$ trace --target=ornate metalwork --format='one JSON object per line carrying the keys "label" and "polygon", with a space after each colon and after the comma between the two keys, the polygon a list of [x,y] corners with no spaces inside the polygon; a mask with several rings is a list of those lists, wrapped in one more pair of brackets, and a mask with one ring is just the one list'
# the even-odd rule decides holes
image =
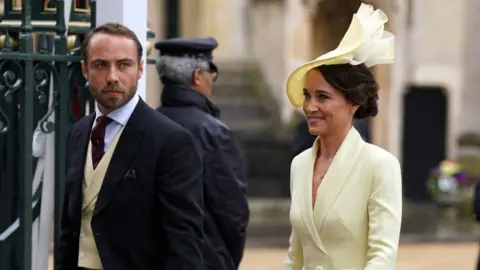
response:
{"label": "ornate metalwork", "polygon": [[[59,83],[59,76],[58,72],[53,64],[46,62],[37,62],[34,67],[35,91],[37,99],[39,103],[43,104],[47,102],[48,91],[50,85],[57,86]],[[48,111],[42,118],[39,122],[39,126],[43,133],[52,133],[55,129],[55,122],[49,120],[50,116],[54,113],[58,105],[58,97],[59,93],[57,88],[53,92],[53,100],[51,105]],[[50,79],[53,78],[53,81]]]}
{"label": "ornate metalwork", "polygon": [[[59,242],[60,217],[65,183],[66,153],[66,141],[69,129],[78,119],[94,111],[95,103],[90,94],[87,82],[82,73],[80,62],[82,58],[79,43],[90,28],[95,26],[96,8],[96,1],[90,0],[88,5],[82,5],[90,8],[88,12],[80,11],[81,6],[73,7],[67,34],[67,23],[64,18],[65,8],[63,0],[34,1],[30,0],[19,1],[21,8],[13,9],[12,0],[5,0],[5,20],[16,23],[6,24],[0,17],[0,214],[0,269],[31,269],[32,220],[38,211],[31,205],[39,205],[37,199],[32,199],[32,179],[37,160],[32,157],[32,144],[34,129],[45,134],[55,132],[55,222],[54,245]],[[54,23],[35,24],[33,20],[53,21]],[[150,40],[147,49],[149,55],[152,45]],[[154,38],[153,33],[149,31],[148,38]],[[148,63],[154,63],[154,60],[148,59]]]}
{"label": "ornate metalwork", "polygon": [[[23,74],[23,68],[21,64],[17,61],[13,60],[8,60],[0,62],[0,93],[3,98],[5,102],[11,104],[13,101],[13,95],[21,88],[23,84],[23,79],[17,74]],[[0,105],[0,133],[5,133],[9,131],[10,127],[10,121],[7,116],[6,112],[3,111]],[[13,68],[11,69],[6,69],[7,64]]]}
{"label": "ornate metalwork", "polygon": [[[64,0],[54,0],[55,11],[50,14],[44,14],[46,20],[55,20],[53,25],[32,24],[32,19],[40,18],[43,1],[23,0],[21,9],[13,12],[11,1],[7,0],[4,19],[21,20],[21,25],[0,23],[0,175],[0,204],[2,215],[0,219],[0,269],[31,269],[31,259],[32,223],[34,216],[32,212],[32,181],[36,160],[32,158],[32,132],[37,128],[45,134],[55,131],[55,243],[58,243],[60,218],[65,181],[64,177],[65,167],[65,150],[67,133],[73,123],[87,113],[84,108],[81,112],[75,112],[74,106],[81,108],[86,105],[73,99],[77,92],[88,98],[84,93],[88,91],[80,70],[81,53],[68,53],[75,46],[79,36],[84,35],[95,22],[91,22],[89,14],[83,14],[88,27],[70,27],[67,43]],[[91,17],[96,17],[95,1],[90,1]],[[68,79],[75,78],[74,83]],[[52,3],[47,7],[52,7]]]}

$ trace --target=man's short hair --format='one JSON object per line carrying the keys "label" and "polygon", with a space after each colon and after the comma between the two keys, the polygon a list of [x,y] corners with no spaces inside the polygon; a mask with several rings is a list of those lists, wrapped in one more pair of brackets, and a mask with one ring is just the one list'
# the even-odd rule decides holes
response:
{"label": "man's short hair", "polygon": [[180,84],[191,85],[193,82],[193,75],[196,69],[198,69],[203,72],[210,72],[210,64],[207,60],[193,58],[189,57],[184,57],[164,55],[165,56],[160,56],[156,63],[157,71],[163,81],[165,78]]}
{"label": "man's short hair", "polygon": [[88,56],[88,47],[92,38],[95,34],[102,33],[112,35],[125,37],[134,41],[137,47],[137,51],[138,61],[142,60],[143,53],[143,49],[141,44],[138,38],[134,32],[130,29],[122,24],[116,23],[105,23],[105,24],[98,26],[88,33],[83,41],[81,48],[83,57],[85,62],[87,62]]}

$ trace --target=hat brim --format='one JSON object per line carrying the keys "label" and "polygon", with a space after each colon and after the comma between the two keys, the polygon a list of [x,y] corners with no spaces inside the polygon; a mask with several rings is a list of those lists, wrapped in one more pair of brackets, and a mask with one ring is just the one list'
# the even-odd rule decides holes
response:
{"label": "hat brim", "polygon": [[288,77],[286,85],[287,95],[292,105],[297,108],[302,106],[304,101],[304,96],[303,92],[305,75],[312,69],[324,65],[332,65],[349,63],[348,59],[362,43],[363,35],[363,30],[362,25],[357,17],[354,15],[347,32],[337,48],[319,57],[312,61],[303,64],[294,69]]}

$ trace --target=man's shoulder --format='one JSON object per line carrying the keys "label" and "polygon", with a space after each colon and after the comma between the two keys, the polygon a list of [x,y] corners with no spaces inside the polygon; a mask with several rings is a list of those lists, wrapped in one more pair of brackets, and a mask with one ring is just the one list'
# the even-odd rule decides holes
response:
{"label": "man's shoulder", "polygon": [[233,135],[233,133],[231,129],[224,123],[219,119],[210,115],[206,116],[205,120],[201,122],[201,124],[199,128],[205,133],[215,138],[220,139],[230,139]]}
{"label": "man's shoulder", "polygon": [[164,134],[166,133],[173,134],[180,132],[181,133],[185,132],[189,132],[180,125],[159,111],[152,108],[148,108],[148,121],[147,119],[148,130],[155,132],[158,132]]}
{"label": "man's shoulder", "polygon": [[96,114],[92,113],[83,117],[74,123],[71,129],[73,133],[74,132],[77,132],[85,130],[87,130],[89,126],[93,124],[93,122],[95,115]]}
{"label": "man's shoulder", "polygon": [[194,107],[160,107],[156,110],[167,118],[179,124],[189,130],[194,134],[205,134],[210,135],[215,137],[223,135],[226,136],[230,136],[232,132],[228,126],[219,119],[204,111],[202,111]]}

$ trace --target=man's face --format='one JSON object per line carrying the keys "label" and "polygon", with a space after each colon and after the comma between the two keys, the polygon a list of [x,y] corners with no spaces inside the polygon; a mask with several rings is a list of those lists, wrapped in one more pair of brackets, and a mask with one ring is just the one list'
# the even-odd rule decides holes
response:
{"label": "man's face", "polygon": [[104,33],[96,33],[91,39],[89,44],[86,62],[82,62],[82,72],[89,84],[90,93],[97,102],[98,106],[102,113],[106,114],[122,106],[126,103],[135,95],[139,78],[143,75],[143,61],[139,62],[137,54],[137,47],[134,41],[124,36],[112,35]]}
{"label": "man's face", "polygon": [[198,91],[204,95],[206,96],[210,96],[212,94],[213,84],[215,80],[216,74],[217,73],[211,70],[205,71],[199,70],[201,69],[196,69],[193,75],[193,87]]}

